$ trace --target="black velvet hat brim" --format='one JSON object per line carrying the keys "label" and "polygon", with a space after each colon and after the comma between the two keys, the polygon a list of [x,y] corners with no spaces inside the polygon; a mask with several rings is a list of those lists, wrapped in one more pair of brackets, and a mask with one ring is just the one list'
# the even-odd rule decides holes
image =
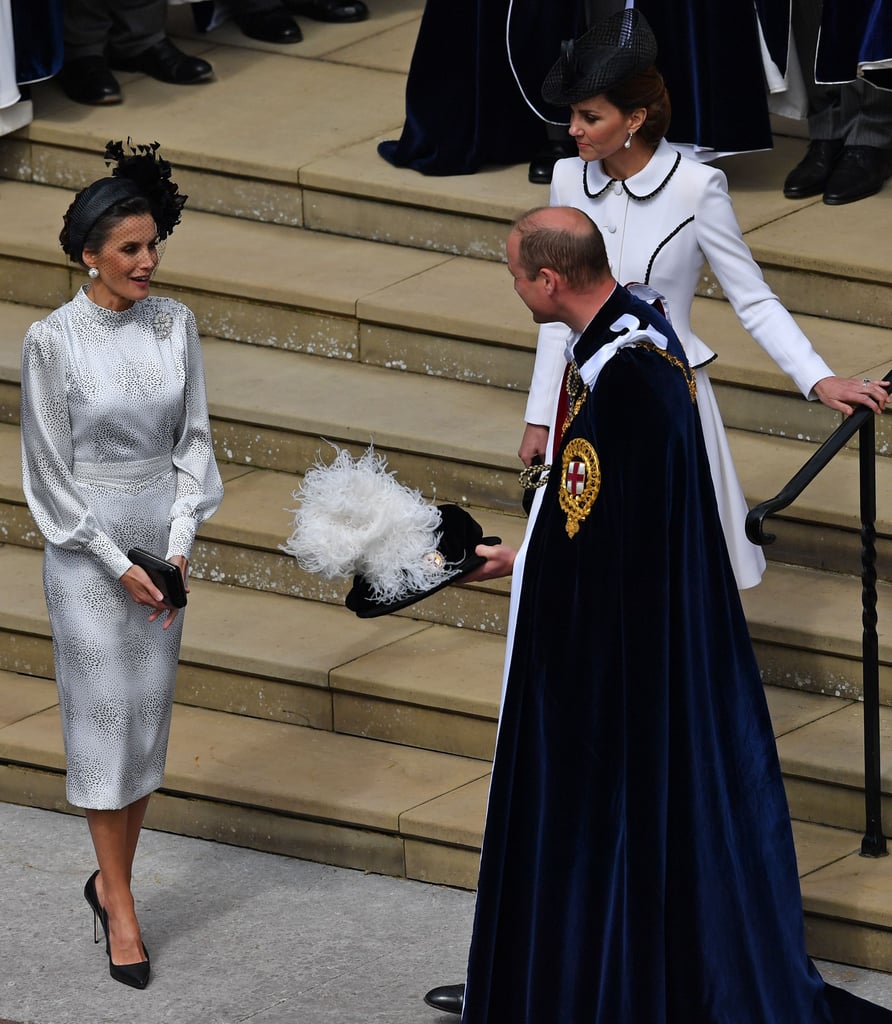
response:
{"label": "black velvet hat brim", "polygon": [[438,549],[458,572],[428,589],[414,591],[390,602],[382,602],[374,600],[371,587],[361,575],[354,576],[353,585],[345,599],[345,606],[361,618],[370,618],[392,613],[409,606],[428,597],[449,585],[460,581],[485,562],[484,558],[475,553],[476,546],[482,543],[489,545],[500,543],[500,537],[484,537],[480,526],[466,510],[454,505],[441,505],[442,523],[442,533]]}

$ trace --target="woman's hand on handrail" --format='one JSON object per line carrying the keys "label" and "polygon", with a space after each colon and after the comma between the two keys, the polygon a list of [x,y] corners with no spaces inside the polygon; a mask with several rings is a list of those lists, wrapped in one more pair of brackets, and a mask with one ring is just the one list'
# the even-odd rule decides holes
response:
{"label": "woman's hand on handrail", "polygon": [[848,415],[853,413],[855,404],[866,406],[876,413],[882,413],[889,399],[889,381],[884,380],[856,379],[837,377],[829,377],[819,380],[814,386],[814,391],[821,402],[830,408]]}

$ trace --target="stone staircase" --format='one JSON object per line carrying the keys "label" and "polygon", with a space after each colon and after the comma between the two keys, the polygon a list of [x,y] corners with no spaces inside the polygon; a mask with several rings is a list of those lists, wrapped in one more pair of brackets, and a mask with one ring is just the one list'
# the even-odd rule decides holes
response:
{"label": "stone staircase", "polygon": [[[353,26],[305,25],[305,42],[288,50],[250,43],[228,26],[197,38],[178,12],[173,24],[184,46],[213,60],[219,79],[205,87],[174,89],[136,75],[122,76],[127,101],[119,108],[76,108],[49,83],[36,89],[37,121],[0,142],[0,541],[0,799],[65,810],[63,761],[37,536],[21,492],[18,427],[19,352],[27,324],[67,299],[84,278],[65,261],[54,239],[71,194],[102,171],[98,156],[108,138],[160,139],[190,200],[186,219],[167,247],[155,288],[190,305],[203,332],[212,422],[227,497],[196,543],[167,777],[149,812],[154,827],[370,870],[473,888],[498,707],[508,595],[507,582],[453,587],[386,620],[357,620],[341,606],[346,587],[306,575],[281,550],[299,477],[329,440],[358,452],[372,440],[404,482],[437,500],[468,504],[487,532],[517,543],[523,533],[516,455],[536,336],[501,261],[507,226],[518,212],[548,200],[520,168],[494,169],[471,177],[431,179],[390,167],[375,155],[374,142],[399,132],[406,72],[421,0],[380,0],[368,22]],[[743,600],[767,688],[794,818],[811,951],[818,956],[892,970],[892,861],[861,859],[860,618],[857,452],[845,452],[779,521],[768,574]],[[775,151],[726,161],[739,220],[768,278],[837,373],[878,377],[892,366],[892,243],[882,227],[892,215],[892,192],[842,209],[784,201],[778,185],[802,144],[780,137]],[[747,496],[753,504],[776,492],[839,422],[838,415],[791,392],[791,384],[745,335],[707,272],[694,321],[720,355],[711,370]],[[892,426],[878,423],[881,688],[885,705],[892,705],[892,633],[883,620],[892,607]],[[883,707],[885,747],[892,750],[892,706]]]}

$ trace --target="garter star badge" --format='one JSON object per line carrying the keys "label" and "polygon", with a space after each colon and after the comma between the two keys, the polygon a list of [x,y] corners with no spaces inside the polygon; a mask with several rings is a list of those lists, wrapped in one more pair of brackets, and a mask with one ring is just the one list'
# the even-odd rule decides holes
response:
{"label": "garter star badge", "polygon": [[578,531],[580,524],[589,514],[597,498],[600,489],[601,475],[598,456],[593,446],[583,438],[574,438],[565,447],[562,457],[562,485],[559,491],[560,506],[567,515],[566,530],[569,537],[574,537]]}

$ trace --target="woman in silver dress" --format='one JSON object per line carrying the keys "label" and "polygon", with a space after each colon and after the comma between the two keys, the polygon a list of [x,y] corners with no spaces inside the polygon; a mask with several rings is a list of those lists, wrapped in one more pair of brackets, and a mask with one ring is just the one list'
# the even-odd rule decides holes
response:
{"label": "woman in silver dress", "polygon": [[60,239],[64,252],[87,269],[90,280],[72,300],[29,329],[23,348],[21,416],[24,490],[33,516],[45,539],[44,585],[51,626],[67,766],[67,798],[85,810],[99,868],[87,881],[84,895],[103,927],[111,977],[139,989],[148,984],[150,968],[130,889],[132,865],[149,797],[162,782],[183,619],[148,577],[126,554],[133,547],[148,549],[178,566],[185,581],[196,528],[217,509],[223,494],[213,452],[199,339],[193,313],[175,300],[147,295],[158,257],[157,243],[172,232],[185,199],[170,178],[170,165],[156,156],[157,144],[125,153],[120,143],[109,144],[105,159],[116,164],[112,176],[98,180],[79,193],[66,214]]}

